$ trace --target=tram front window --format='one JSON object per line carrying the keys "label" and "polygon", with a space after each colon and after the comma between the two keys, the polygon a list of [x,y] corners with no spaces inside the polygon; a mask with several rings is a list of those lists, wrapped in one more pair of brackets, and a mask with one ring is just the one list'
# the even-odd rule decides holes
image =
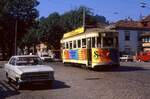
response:
{"label": "tram front window", "polygon": [[113,38],[109,37],[104,37],[103,40],[103,47],[114,47],[114,45]]}

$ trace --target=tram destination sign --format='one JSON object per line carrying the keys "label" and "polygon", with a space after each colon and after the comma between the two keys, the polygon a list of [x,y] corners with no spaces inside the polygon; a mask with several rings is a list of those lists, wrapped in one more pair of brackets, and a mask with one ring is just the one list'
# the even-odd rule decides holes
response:
{"label": "tram destination sign", "polygon": [[85,29],[83,28],[85,27],[82,27],[78,28],[72,31],[68,32],[64,34],[63,38],[67,38],[70,37],[83,33]]}

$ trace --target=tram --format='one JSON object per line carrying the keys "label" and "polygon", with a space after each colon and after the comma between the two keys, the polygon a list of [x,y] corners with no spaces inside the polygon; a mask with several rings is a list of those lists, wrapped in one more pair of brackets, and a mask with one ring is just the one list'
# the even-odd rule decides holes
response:
{"label": "tram", "polygon": [[96,67],[105,66],[114,66],[118,67],[120,63],[119,59],[118,40],[118,32],[114,30],[107,29],[93,28],[88,28],[86,29],[82,27],[79,28],[74,30],[70,32],[64,34],[63,37],[60,42],[61,42],[61,49],[62,59],[63,63],[70,63],[79,64],[83,64],[87,67],[96,68]]}

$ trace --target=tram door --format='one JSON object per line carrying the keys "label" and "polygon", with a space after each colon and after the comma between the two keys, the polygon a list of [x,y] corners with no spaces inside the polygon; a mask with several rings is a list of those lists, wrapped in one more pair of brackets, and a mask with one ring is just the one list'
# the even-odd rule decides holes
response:
{"label": "tram door", "polygon": [[91,42],[91,38],[88,38],[87,41],[87,51],[88,61],[88,65],[91,65],[92,61],[92,48],[91,44],[92,46]]}

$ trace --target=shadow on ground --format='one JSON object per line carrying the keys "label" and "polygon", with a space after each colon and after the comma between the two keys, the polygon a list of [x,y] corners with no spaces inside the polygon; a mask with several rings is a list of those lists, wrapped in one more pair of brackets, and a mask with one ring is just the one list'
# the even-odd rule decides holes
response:
{"label": "shadow on ground", "polygon": [[139,71],[143,71],[148,70],[150,69],[146,69],[142,67],[130,66],[121,66],[117,68],[114,68],[110,71],[117,72],[126,72]]}
{"label": "shadow on ground", "polygon": [[65,84],[65,83],[61,81],[55,80],[53,83],[53,84],[48,85],[43,83],[39,84],[35,84],[29,85],[29,84],[24,86],[21,90],[47,90],[60,89],[65,88],[69,88],[71,87]]}
{"label": "shadow on ground", "polygon": [[146,69],[142,67],[130,66],[120,66],[116,68],[108,68],[110,67],[106,68],[104,67],[102,68],[94,69],[94,71],[98,71],[99,73],[99,71],[110,72],[127,72],[140,71],[145,71],[150,69]]}
{"label": "shadow on ground", "polygon": [[67,85],[63,82],[57,80],[54,82],[54,86],[53,84],[52,89],[58,89],[65,88],[69,88],[71,87]]}
{"label": "shadow on ground", "polygon": [[16,87],[10,84],[6,82],[8,81],[0,81],[0,99],[4,99],[8,97],[20,94],[20,92],[15,88]]}
{"label": "shadow on ground", "polygon": [[125,65],[116,67],[106,66],[98,66],[98,67],[93,69],[91,68],[85,68],[85,66],[83,65],[72,65],[68,64],[64,66],[71,67],[79,68],[84,69],[90,70],[94,71],[92,70],[99,72],[99,71],[110,72],[126,72],[139,71],[143,71],[148,70],[150,69],[146,69],[142,67],[132,66],[123,66]]}

